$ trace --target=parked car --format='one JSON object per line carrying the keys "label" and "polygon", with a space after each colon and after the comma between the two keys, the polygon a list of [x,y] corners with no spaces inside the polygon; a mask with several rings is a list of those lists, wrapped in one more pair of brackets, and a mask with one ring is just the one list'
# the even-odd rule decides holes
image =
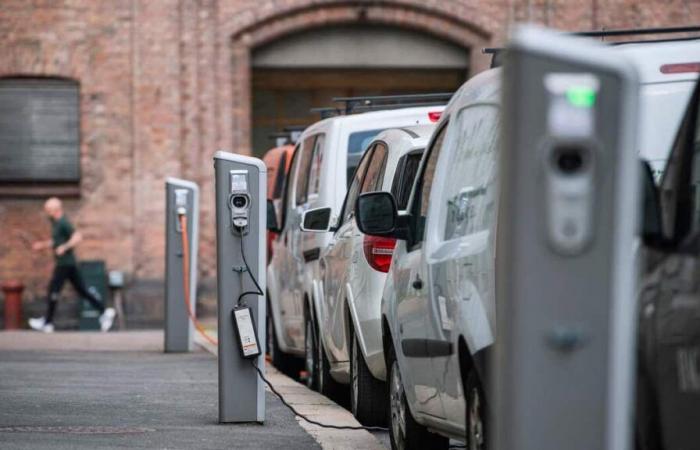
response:
{"label": "parked car", "polygon": [[500,69],[493,69],[475,76],[459,89],[446,108],[425,152],[405,214],[399,214],[395,196],[387,191],[360,194],[356,206],[358,228],[365,234],[398,240],[382,297],[382,328],[389,388],[392,448],[447,448],[450,437],[461,439],[466,435],[479,448],[483,448],[485,420],[485,360],[495,335],[495,236],[496,226],[500,113]]}
{"label": "parked car", "polygon": [[320,121],[306,129],[300,138],[292,163],[280,210],[280,223],[270,223],[269,228],[281,235],[273,243],[273,255],[267,270],[268,292],[268,348],[275,366],[292,373],[300,366],[300,358],[305,355],[305,319],[315,310],[318,314],[316,291],[313,280],[318,280],[318,260],[322,250],[326,247],[331,238],[329,233],[301,233],[301,215],[308,209],[320,206],[329,206],[334,211],[339,211],[346,193],[348,182],[369,142],[381,131],[390,128],[429,124],[435,122],[438,114],[445,106],[429,106],[367,112],[360,114],[333,117]]}
{"label": "parked car", "polygon": [[697,420],[700,415],[700,271],[700,133],[700,84],[697,83],[674,142],[660,185],[656,187],[649,165],[644,178],[645,206],[642,232],[647,261],[640,288],[637,369],[636,445],[639,450],[682,449],[697,448],[700,436]]}
{"label": "parked car", "polygon": [[[367,234],[398,239],[382,300],[383,330],[389,387],[392,447],[397,448],[446,448],[449,438],[466,439],[470,449],[486,448],[487,442],[488,377],[486,371],[488,356],[495,337],[495,251],[498,203],[497,186],[500,86],[499,74],[498,68],[478,75],[466,83],[455,95],[446,109],[425,153],[406,214],[399,214],[392,194],[383,192],[361,194],[356,207],[358,227]],[[636,61],[641,71],[642,114],[645,121],[655,121],[640,128],[641,154],[665,160],[664,142],[670,139],[683,111],[683,100],[690,91],[688,80],[698,76],[678,60],[683,57],[670,49],[694,48],[698,43],[678,41],[669,45],[657,43],[619,45],[618,50]],[[661,79],[656,75],[667,62],[674,71],[686,72]],[[645,44],[651,58],[644,59]],[[697,65],[690,60],[690,69],[697,70]]]}
{"label": "parked car", "polygon": [[[267,151],[262,159],[267,169],[267,199],[272,201],[275,206],[275,214],[278,214],[280,204],[286,179],[290,168],[295,146],[291,144],[287,144],[273,148]],[[268,265],[272,255],[272,243],[277,236],[276,232],[267,230],[267,245]]]}
{"label": "parked car", "polygon": [[313,280],[318,288],[318,313],[306,316],[306,367],[309,385],[327,394],[335,382],[350,383],[351,410],[361,423],[368,425],[380,425],[386,423],[386,372],[381,334],[381,297],[396,241],[391,238],[367,236],[360,233],[354,219],[354,204],[359,194],[379,190],[390,191],[397,200],[397,208],[402,211],[406,206],[422,154],[435,125],[389,129],[381,133],[371,142],[354,175],[342,207],[336,213],[337,223],[329,223],[333,210],[327,206],[306,211],[302,219],[302,229],[306,231],[332,232],[332,238],[320,257],[320,280]]}

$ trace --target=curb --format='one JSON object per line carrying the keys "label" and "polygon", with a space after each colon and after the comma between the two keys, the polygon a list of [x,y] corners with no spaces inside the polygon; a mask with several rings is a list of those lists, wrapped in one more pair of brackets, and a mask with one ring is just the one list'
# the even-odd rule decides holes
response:
{"label": "curb", "polygon": [[[351,413],[328,398],[310,389],[278,371],[268,363],[266,369],[266,377],[284,397],[286,401],[302,414],[306,415],[313,419],[340,426],[361,426]],[[323,449],[359,449],[384,450],[385,448],[372,434],[364,430],[338,430],[322,428],[311,424],[296,416],[297,423],[310,435],[314,438]],[[216,357],[218,349],[196,333],[194,342]],[[266,385],[266,391],[271,392]]]}

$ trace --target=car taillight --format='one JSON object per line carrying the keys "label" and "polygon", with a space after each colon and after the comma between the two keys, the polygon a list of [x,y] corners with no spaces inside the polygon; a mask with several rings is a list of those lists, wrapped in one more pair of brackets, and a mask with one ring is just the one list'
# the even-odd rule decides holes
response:
{"label": "car taillight", "polygon": [[428,116],[430,121],[434,123],[439,121],[441,117],[442,113],[441,111],[435,111],[433,112],[428,112]]}
{"label": "car taillight", "polygon": [[383,273],[387,273],[390,267],[396,242],[394,238],[389,238],[370,236],[365,235],[363,243],[364,254],[366,259],[372,268]]}
{"label": "car taillight", "polygon": [[700,62],[689,62],[685,63],[665,64],[660,67],[660,72],[664,74],[694,73],[700,72]]}

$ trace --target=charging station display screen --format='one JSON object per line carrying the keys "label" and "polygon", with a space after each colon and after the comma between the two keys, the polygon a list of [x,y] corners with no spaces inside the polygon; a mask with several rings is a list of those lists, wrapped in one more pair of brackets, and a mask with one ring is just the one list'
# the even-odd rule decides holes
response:
{"label": "charging station display screen", "polygon": [[248,191],[247,184],[247,178],[245,174],[241,174],[231,173],[231,191]]}

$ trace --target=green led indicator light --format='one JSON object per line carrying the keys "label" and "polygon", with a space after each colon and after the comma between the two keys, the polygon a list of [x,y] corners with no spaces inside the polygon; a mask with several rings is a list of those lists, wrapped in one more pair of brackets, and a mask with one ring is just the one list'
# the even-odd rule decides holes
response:
{"label": "green led indicator light", "polygon": [[588,108],[592,107],[595,103],[596,97],[596,93],[593,89],[586,87],[572,87],[566,90],[566,97],[569,102],[572,106],[583,108]]}

